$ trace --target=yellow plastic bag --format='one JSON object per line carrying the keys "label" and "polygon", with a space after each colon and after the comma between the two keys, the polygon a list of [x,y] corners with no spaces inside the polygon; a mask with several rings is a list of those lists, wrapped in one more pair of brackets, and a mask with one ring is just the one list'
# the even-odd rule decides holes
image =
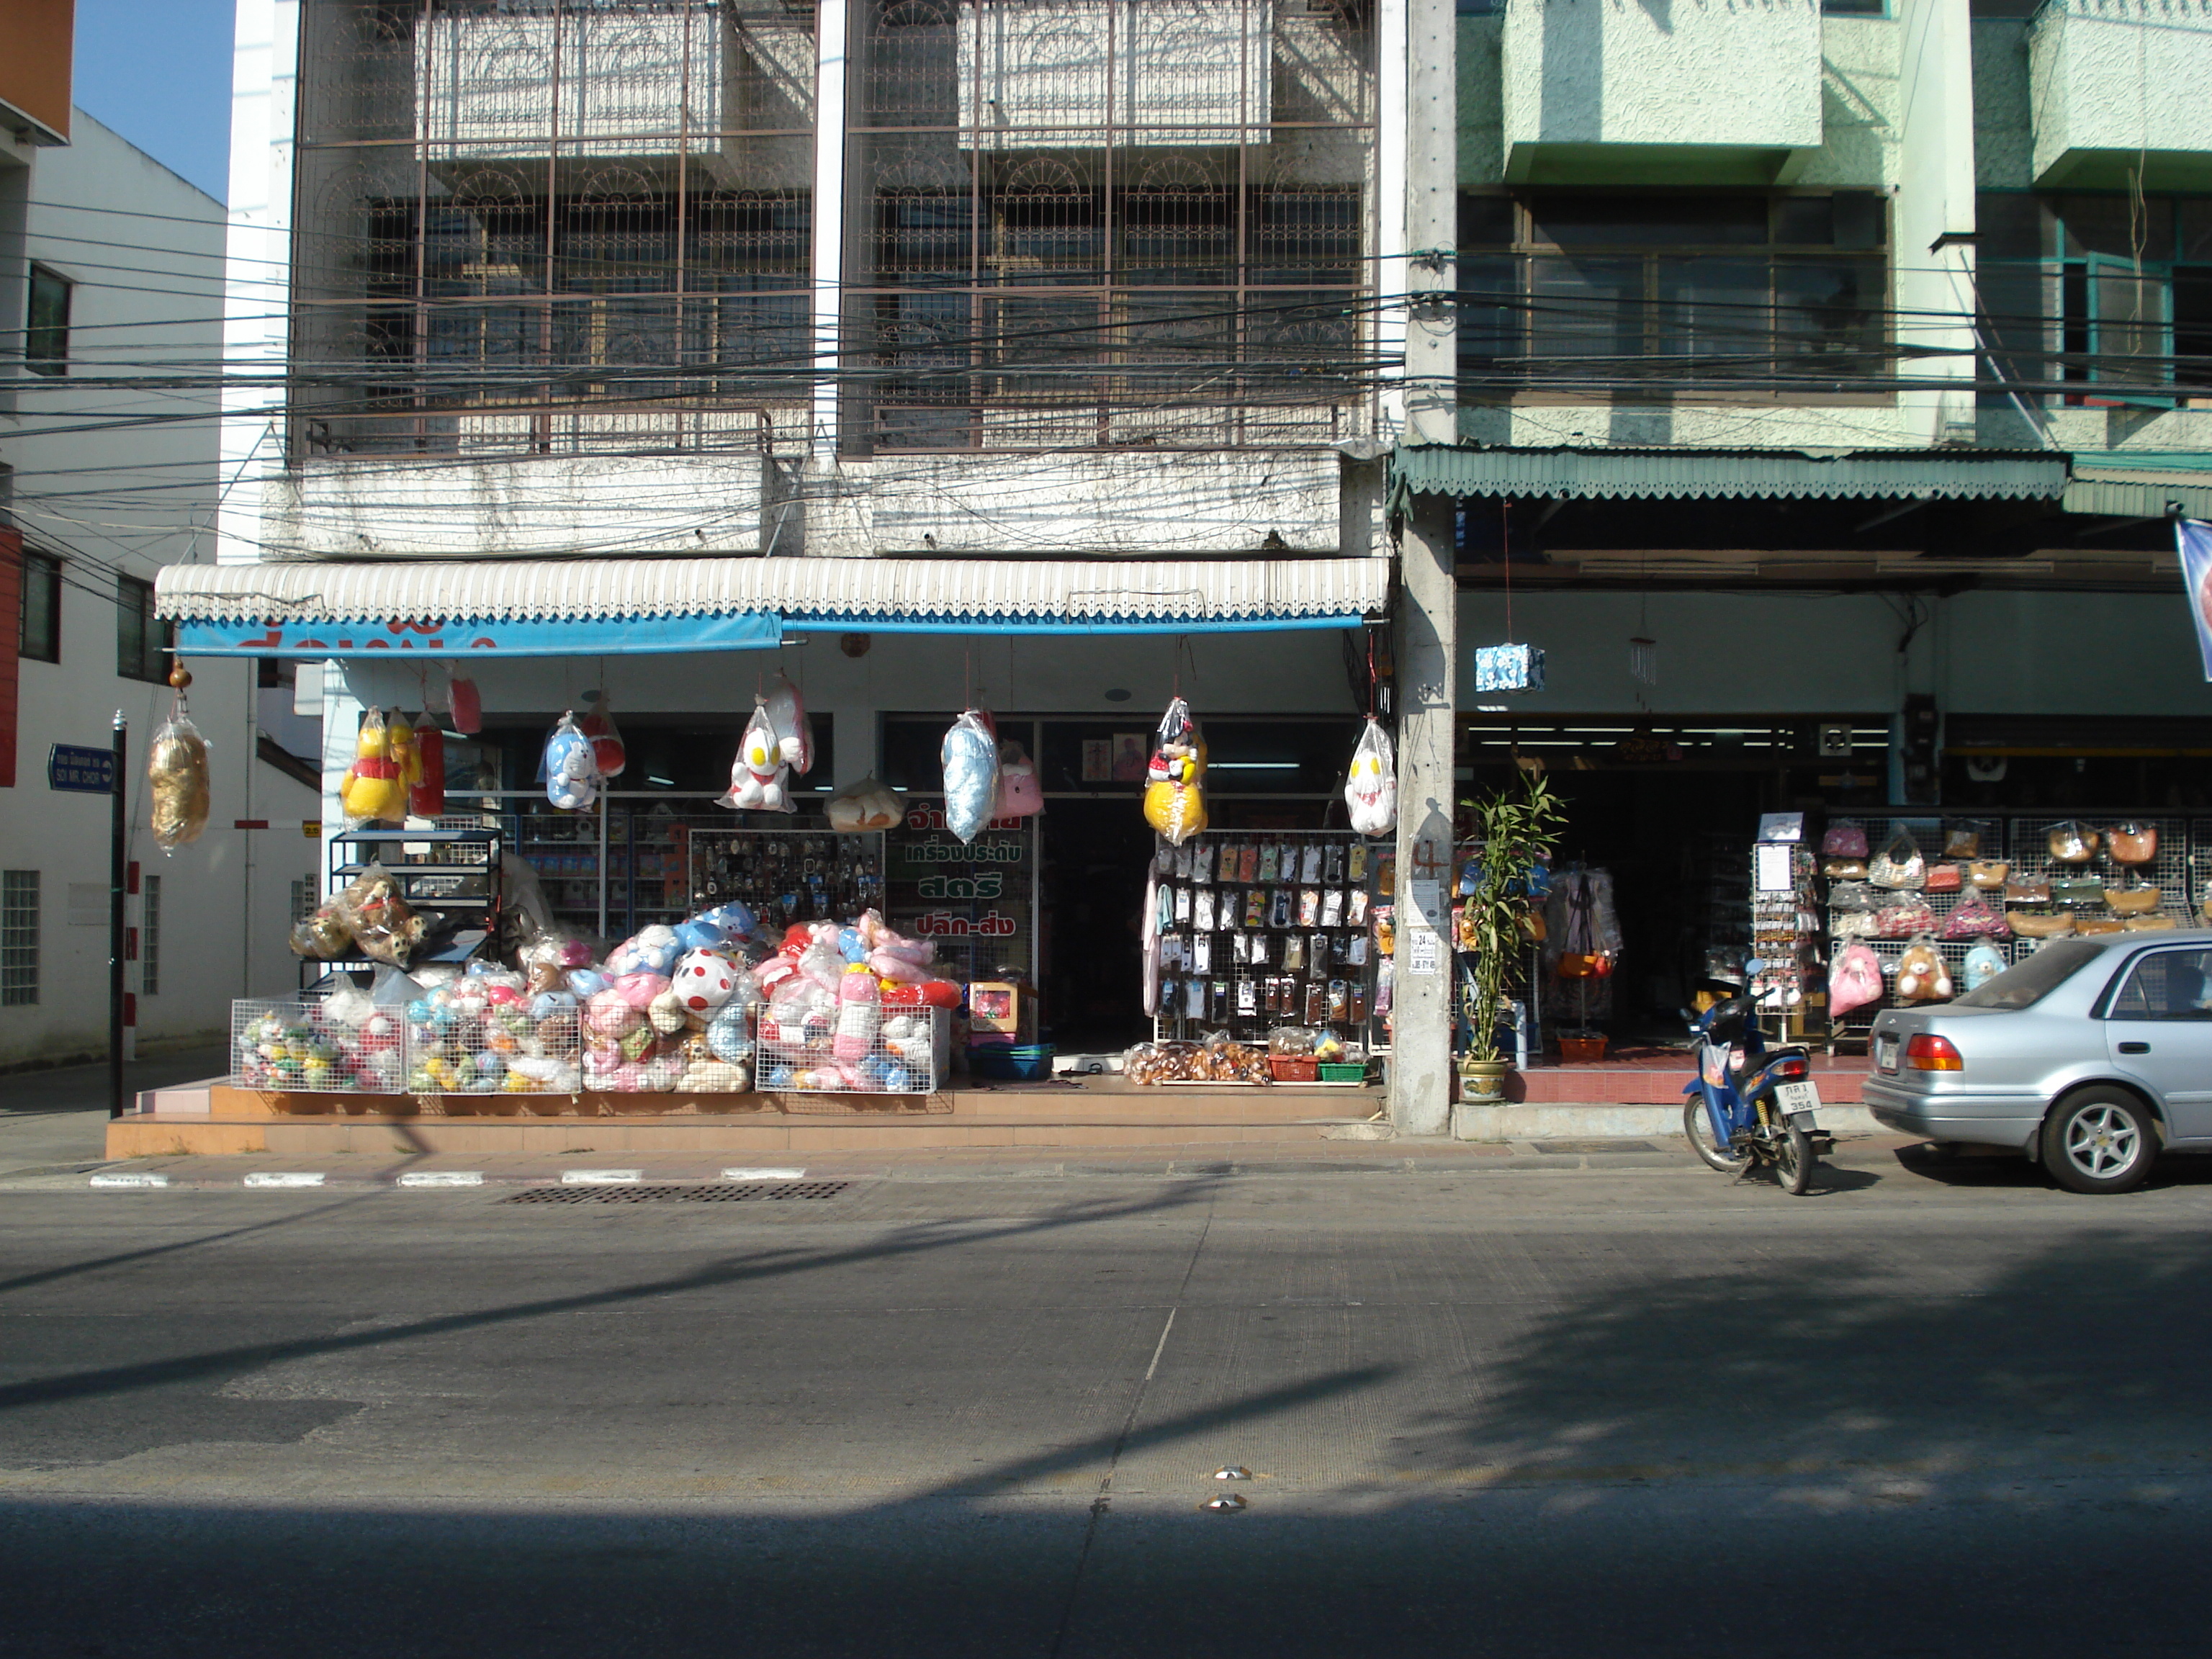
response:
{"label": "yellow plastic bag", "polygon": [[1148,770],[1143,811],[1148,823],[1172,845],[1177,846],[1206,828],[1207,817],[1202,785],[1207,750],[1201,730],[1183,698],[1173,697],[1160,722]]}

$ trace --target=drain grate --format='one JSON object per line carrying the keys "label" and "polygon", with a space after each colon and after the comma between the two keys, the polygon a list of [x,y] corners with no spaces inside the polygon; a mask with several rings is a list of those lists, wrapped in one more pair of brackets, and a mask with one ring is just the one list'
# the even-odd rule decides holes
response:
{"label": "drain grate", "polygon": [[546,1205],[732,1202],[832,1199],[852,1185],[849,1182],[827,1181],[669,1185],[626,1184],[538,1187],[525,1188],[499,1200],[503,1203]]}

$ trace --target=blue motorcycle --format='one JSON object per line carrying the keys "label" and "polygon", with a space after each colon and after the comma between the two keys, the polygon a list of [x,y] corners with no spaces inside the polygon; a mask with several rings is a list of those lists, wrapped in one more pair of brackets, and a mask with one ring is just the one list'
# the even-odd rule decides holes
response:
{"label": "blue motorcycle", "polygon": [[1802,1046],[1767,1047],[1750,1001],[1740,994],[1725,998],[1691,1020],[1690,1030],[1697,1039],[1698,1075],[1685,1089],[1684,1128],[1692,1148],[1711,1168],[1744,1176],[1759,1165],[1771,1165],[1783,1190],[1797,1196],[1808,1191],[1819,1156],[1833,1153],[1832,1136],[1817,1127],[1818,1092],[1810,1077],[1809,1051]]}

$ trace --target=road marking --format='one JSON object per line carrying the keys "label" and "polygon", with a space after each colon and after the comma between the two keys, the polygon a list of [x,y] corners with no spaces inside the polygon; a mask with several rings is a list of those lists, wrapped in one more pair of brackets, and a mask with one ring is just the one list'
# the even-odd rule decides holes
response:
{"label": "road marking", "polygon": [[641,1170],[635,1169],[626,1170],[592,1170],[573,1169],[562,1172],[562,1184],[598,1185],[621,1184],[635,1184],[641,1182]]}
{"label": "road marking", "polygon": [[93,1174],[89,1179],[89,1185],[94,1188],[167,1188],[170,1183],[167,1175],[143,1172],[122,1172],[105,1174]]}
{"label": "road marking", "polygon": [[1143,1380],[1148,1384],[1154,1378],[1179,1309],[1171,1307]]}
{"label": "road marking", "polygon": [[472,1188],[484,1184],[483,1173],[477,1171],[407,1171],[398,1176],[397,1185],[403,1188]]}
{"label": "road marking", "polygon": [[781,1180],[798,1180],[804,1177],[805,1171],[803,1168],[726,1168],[720,1174],[723,1181],[741,1182]]}
{"label": "road marking", "polygon": [[324,1172],[256,1172],[246,1174],[242,1184],[247,1188],[319,1188],[325,1184],[325,1176]]}

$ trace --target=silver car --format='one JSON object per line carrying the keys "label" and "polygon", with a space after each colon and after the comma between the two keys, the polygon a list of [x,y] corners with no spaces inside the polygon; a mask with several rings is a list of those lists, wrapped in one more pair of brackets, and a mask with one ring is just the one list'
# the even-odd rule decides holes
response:
{"label": "silver car", "polygon": [[2212,930],[2053,939],[2018,964],[1952,1002],[1881,1012],[1871,1030],[1872,1070],[1862,1096],[1878,1122],[1944,1144],[1985,1144],[2016,1148],[2039,1160],[2059,1184],[2084,1194],[2124,1191],[2144,1180],[2160,1148],[2212,1152]]}

